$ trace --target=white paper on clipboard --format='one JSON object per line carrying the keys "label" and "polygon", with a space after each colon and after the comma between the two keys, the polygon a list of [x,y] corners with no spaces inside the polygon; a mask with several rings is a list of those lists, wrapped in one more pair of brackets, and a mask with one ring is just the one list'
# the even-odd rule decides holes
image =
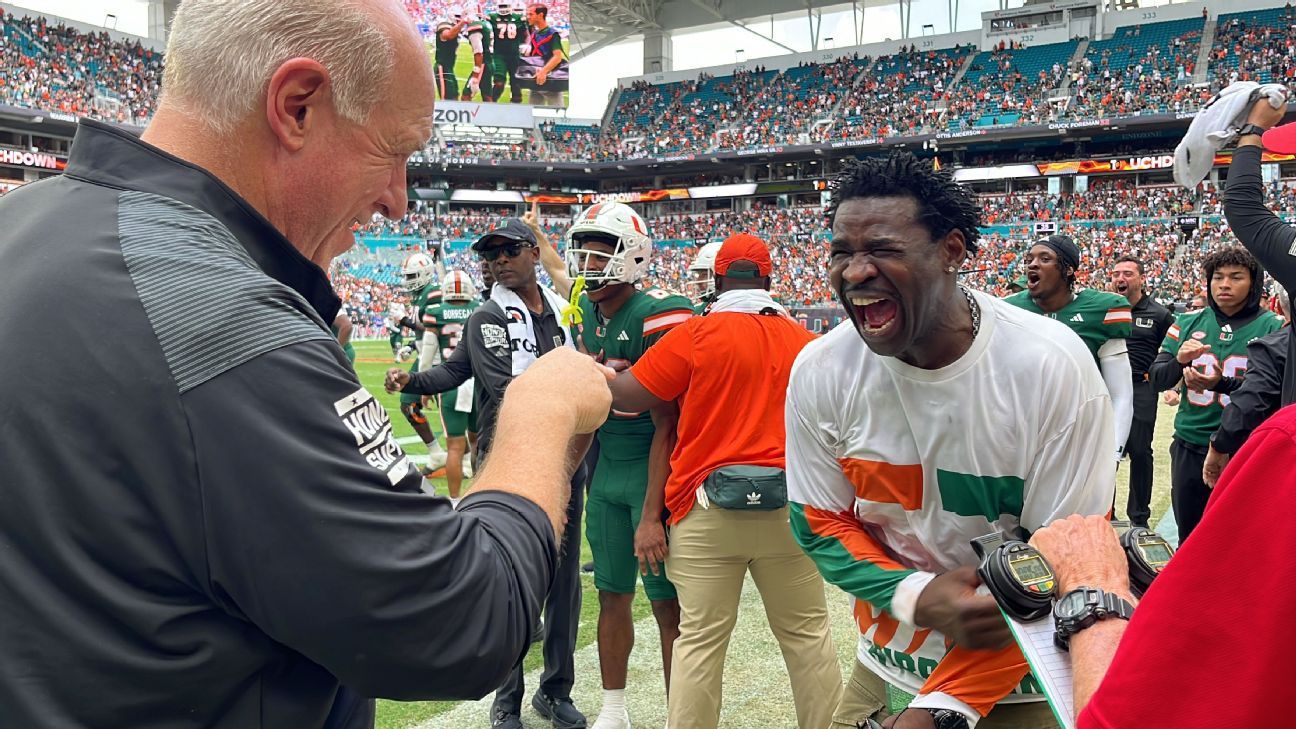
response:
{"label": "white paper on clipboard", "polygon": [[1075,729],[1073,677],[1069,654],[1056,647],[1053,641],[1054,623],[1051,614],[1025,624],[1019,622],[1005,614],[1005,618],[1015,639],[1028,663],[1062,729]]}

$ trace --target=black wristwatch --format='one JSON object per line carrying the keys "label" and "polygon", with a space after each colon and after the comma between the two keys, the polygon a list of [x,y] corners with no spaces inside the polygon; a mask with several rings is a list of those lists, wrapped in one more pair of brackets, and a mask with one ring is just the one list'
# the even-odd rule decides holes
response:
{"label": "black wristwatch", "polygon": [[1262,136],[1267,130],[1260,126],[1252,123],[1248,123],[1239,129],[1239,138],[1242,136],[1253,135]]}
{"label": "black wristwatch", "polygon": [[1133,606],[1123,598],[1096,588],[1080,587],[1065,594],[1054,603],[1053,610],[1055,627],[1054,642],[1057,647],[1063,650],[1069,650],[1069,641],[1072,636],[1102,620],[1110,618],[1131,619],[1134,610]]}
{"label": "black wristwatch", "polygon": [[966,716],[957,711],[949,709],[912,708],[908,710],[921,711],[927,711],[932,717],[936,729],[968,729],[969,725]]}

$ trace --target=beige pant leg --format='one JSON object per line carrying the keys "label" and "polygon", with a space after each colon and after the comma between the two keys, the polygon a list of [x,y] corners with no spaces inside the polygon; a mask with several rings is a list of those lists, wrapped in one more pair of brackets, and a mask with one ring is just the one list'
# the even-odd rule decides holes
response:
{"label": "beige pant leg", "polygon": [[667,569],[678,592],[681,613],[680,634],[674,645],[669,704],[669,726],[673,729],[717,729],[721,707],[724,663],[727,648],[735,623],[749,556],[742,553],[741,524],[736,524],[723,509],[694,507],[681,522],[671,528]]}
{"label": "beige pant leg", "polygon": [[823,581],[813,563],[794,541],[788,521],[787,509],[765,512],[744,512],[753,515],[746,533],[756,540],[752,547],[757,555],[750,566],[754,581],[760,592],[772,631],[778,641],[789,673],[800,729],[828,729],[842,693],[842,677],[830,631]]}
{"label": "beige pant leg", "polygon": [[888,701],[886,685],[884,681],[856,659],[850,676],[845,686],[841,700],[838,704],[833,717],[833,727],[842,727],[848,729],[855,729],[870,718],[880,722],[888,715],[887,709]]}

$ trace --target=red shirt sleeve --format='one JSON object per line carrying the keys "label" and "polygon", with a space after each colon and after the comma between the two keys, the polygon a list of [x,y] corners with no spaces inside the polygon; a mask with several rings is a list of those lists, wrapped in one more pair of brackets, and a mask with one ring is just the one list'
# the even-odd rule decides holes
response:
{"label": "red shirt sleeve", "polygon": [[1296,407],[1285,408],[1256,430],[1227,467],[1211,497],[1201,523],[1140,602],[1103,681],[1077,722],[1080,729],[1139,727],[1245,727],[1273,725],[1290,691],[1291,615],[1296,603],[1296,559],[1292,559],[1292,545],[1296,543],[1296,472],[1290,467],[1296,452]]}
{"label": "red shirt sleeve", "polygon": [[692,333],[694,328],[692,319],[667,332],[662,338],[649,348],[631,369],[632,374],[651,394],[663,401],[674,401],[686,391],[691,377],[693,348]]}

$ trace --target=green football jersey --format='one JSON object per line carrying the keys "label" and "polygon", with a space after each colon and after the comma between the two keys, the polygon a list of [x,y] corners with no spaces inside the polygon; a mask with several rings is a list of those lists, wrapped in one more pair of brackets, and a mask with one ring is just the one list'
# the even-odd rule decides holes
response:
{"label": "green football jersey", "polygon": [[453,69],[456,63],[459,43],[459,36],[457,35],[448,41],[442,39],[441,35],[444,30],[453,28],[455,23],[449,20],[442,20],[437,25],[435,31],[435,58],[436,64]]}
{"label": "green football jersey", "polygon": [[[1253,341],[1280,328],[1283,322],[1271,312],[1263,310],[1255,319],[1236,328],[1229,324],[1220,327],[1214,310],[1209,307],[1199,311],[1181,314],[1167,332],[1161,350],[1176,355],[1186,336],[1210,346],[1210,350],[1197,357],[1191,364],[1209,376],[1219,375],[1238,378],[1244,374],[1248,364],[1247,345]],[[1211,436],[1219,427],[1223,410],[1230,401],[1229,396],[1211,391],[1188,390],[1181,382],[1180,388],[1181,400],[1175,420],[1175,436],[1187,442],[1207,447]]]}
{"label": "green football jersey", "polygon": [[1025,310],[1055,319],[1069,327],[1083,340],[1097,364],[1099,350],[1108,340],[1129,338],[1131,332],[1132,318],[1130,304],[1126,298],[1114,293],[1085,288],[1076,293],[1072,301],[1057,312],[1045,313],[1030,297],[1026,290],[1006,297],[1004,301]]}
{"label": "green football jersey", "polygon": [[465,26],[464,33],[468,37],[480,33],[482,37],[482,46],[483,60],[488,59],[492,52],[494,37],[492,23],[487,19],[483,18],[477,20],[471,21]]}
{"label": "green football jersey", "polygon": [[[425,327],[429,326],[429,316],[433,308],[441,304],[441,297],[440,282],[434,279],[431,283],[412,296],[411,307],[417,320]],[[411,372],[419,371],[419,357],[415,359],[410,369]]]}
{"label": "green football jersey", "polygon": [[522,14],[512,13],[505,15],[494,13],[487,18],[493,29],[493,53],[506,59],[517,60],[520,55],[520,48],[527,36],[527,24]]}
{"label": "green football jersey", "polygon": [[424,318],[424,326],[436,328],[442,361],[448,359],[455,349],[462,337],[465,324],[469,317],[482,303],[479,299],[468,302],[452,302],[442,301],[429,307]]}
{"label": "green football jersey", "polygon": [[[629,369],[657,341],[667,332],[693,315],[693,303],[686,297],[655,288],[637,290],[610,320],[604,321],[587,295],[580,298],[583,322],[579,327],[578,335],[585,349],[599,361],[618,371]],[[614,410],[608,420],[598,431],[601,453],[614,460],[636,460],[646,458],[654,430],[649,412],[627,413]]]}

